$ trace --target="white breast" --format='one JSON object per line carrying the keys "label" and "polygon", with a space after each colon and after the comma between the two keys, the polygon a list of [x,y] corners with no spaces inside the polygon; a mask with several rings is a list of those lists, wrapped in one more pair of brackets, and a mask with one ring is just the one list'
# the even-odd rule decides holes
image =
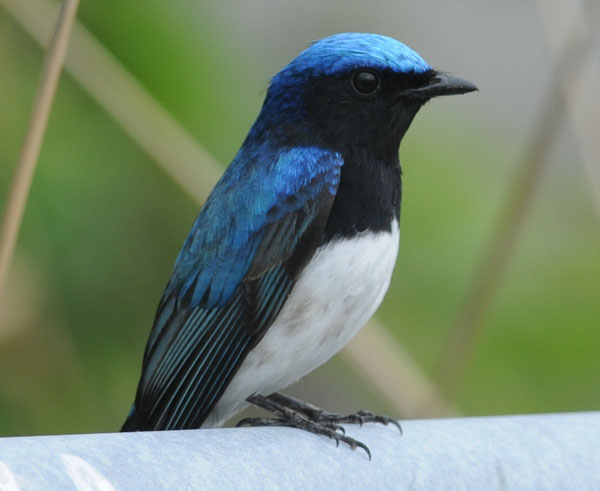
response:
{"label": "white breast", "polygon": [[354,238],[336,240],[320,248],[300,276],[281,312],[258,345],[251,351],[203,426],[208,427],[218,426],[246,405],[245,399],[255,393],[268,395],[285,387],[318,367],[344,347],[366,323],[379,306],[388,288],[397,255],[399,239],[398,223],[394,221],[391,232],[364,233]]}

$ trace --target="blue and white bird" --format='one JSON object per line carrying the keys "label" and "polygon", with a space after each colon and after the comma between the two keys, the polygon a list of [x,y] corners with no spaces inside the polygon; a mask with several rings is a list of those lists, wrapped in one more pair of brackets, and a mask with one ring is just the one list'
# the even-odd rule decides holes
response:
{"label": "blue and white bird", "polygon": [[[336,417],[277,392],[329,360],[351,340],[375,312],[388,289],[398,250],[401,194],[401,172],[398,155],[400,142],[417,112],[432,97],[476,91],[474,84],[432,69],[414,50],[391,38],[376,34],[340,33],[313,43],[272,79],[261,110],[244,143],[207,200],[182,247],[161,300],[143,358],[142,372],[133,408],[122,429],[128,431],[184,429],[219,426],[251,402],[275,413],[274,423],[302,428],[365,447],[338,432],[340,422],[351,421],[351,417]],[[387,418],[360,412],[358,419],[388,422]]]}

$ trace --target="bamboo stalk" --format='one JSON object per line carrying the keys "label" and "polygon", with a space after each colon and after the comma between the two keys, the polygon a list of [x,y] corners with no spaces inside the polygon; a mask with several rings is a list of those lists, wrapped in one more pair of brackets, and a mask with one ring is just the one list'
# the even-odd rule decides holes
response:
{"label": "bamboo stalk", "polygon": [[78,0],[64,0],[59,12],[54,33],[46,54],[36,97],[30,117],[29,123],[16,167],[5,207],[0,236],[0,295],[7,277],[29,193],[30,188],[48,121],[49,115],[66,53],[72,27],[78,5]]}

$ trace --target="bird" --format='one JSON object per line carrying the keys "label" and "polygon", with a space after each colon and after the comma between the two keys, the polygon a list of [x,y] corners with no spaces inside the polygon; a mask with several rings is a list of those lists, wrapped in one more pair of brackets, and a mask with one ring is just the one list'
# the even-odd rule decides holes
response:
{"label": "bird", "polygon": [[478,89],[472,83],[431,67],[417,52],[391,37],[368,33],[338,33],[312,43],[271,79],[261,110],[236,155],[202,207],[180,251],[159,304],[145,351],[135,401],[121,431],[152,431],[218,427],[250,403],[272,412],[273,418],[249,418],[241,424],[291,426],[327,436],[370,452],[365,444],[345,435],[342,423],[372,421],[388,424],[396,420],[364,411],[349,415],[336,415],[279,392],[327,361],[352,339],[376,311],[388,290],[398,251],[402,177],[399,156],[400,142],[420,108],[433,97],[467,93]]}

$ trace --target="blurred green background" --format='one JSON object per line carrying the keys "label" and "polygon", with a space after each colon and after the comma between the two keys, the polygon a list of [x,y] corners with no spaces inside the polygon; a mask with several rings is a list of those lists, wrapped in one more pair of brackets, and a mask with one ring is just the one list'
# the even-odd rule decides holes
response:
{"label": "blurred green background", "polygon": [[[81,2],[77,18],[224,167],[231,160],[258,112],[269,78],[313,39],[348,30],[379,32],[407,42],[433,65],[476,82],[481,92],[433,102],[421,111],[400,149],[404,175],[401,246],[393,283],[378,317],[434,381],[453,328],[505,203],[521,157],[533,131],[551,64],[532,5],[511,0],[500,8],[464,0],[442,6],[437,1],[405,7],[391,1],[366,5],[356,2],[307,3],[243,2],[105,2]],[[117,431],[135,395],[144,346],[159,299],[180,246],[199,208],[66,71],[61,78],[31,191],[11,273],[0,300],[0,435],[14,435]],[[565,131],[554,147],[516,246],[477,339],[475,350],[453,401],[460,412],[469,415],[585,410],[600,408],[600,228],[587,177],[571,135]],[[0,203],[4,203],[38,83],[43,52],[0,1]],[[293,389],[318,405],[341,411],[363,407],[395,413],[389,402],[338,356]]]}

